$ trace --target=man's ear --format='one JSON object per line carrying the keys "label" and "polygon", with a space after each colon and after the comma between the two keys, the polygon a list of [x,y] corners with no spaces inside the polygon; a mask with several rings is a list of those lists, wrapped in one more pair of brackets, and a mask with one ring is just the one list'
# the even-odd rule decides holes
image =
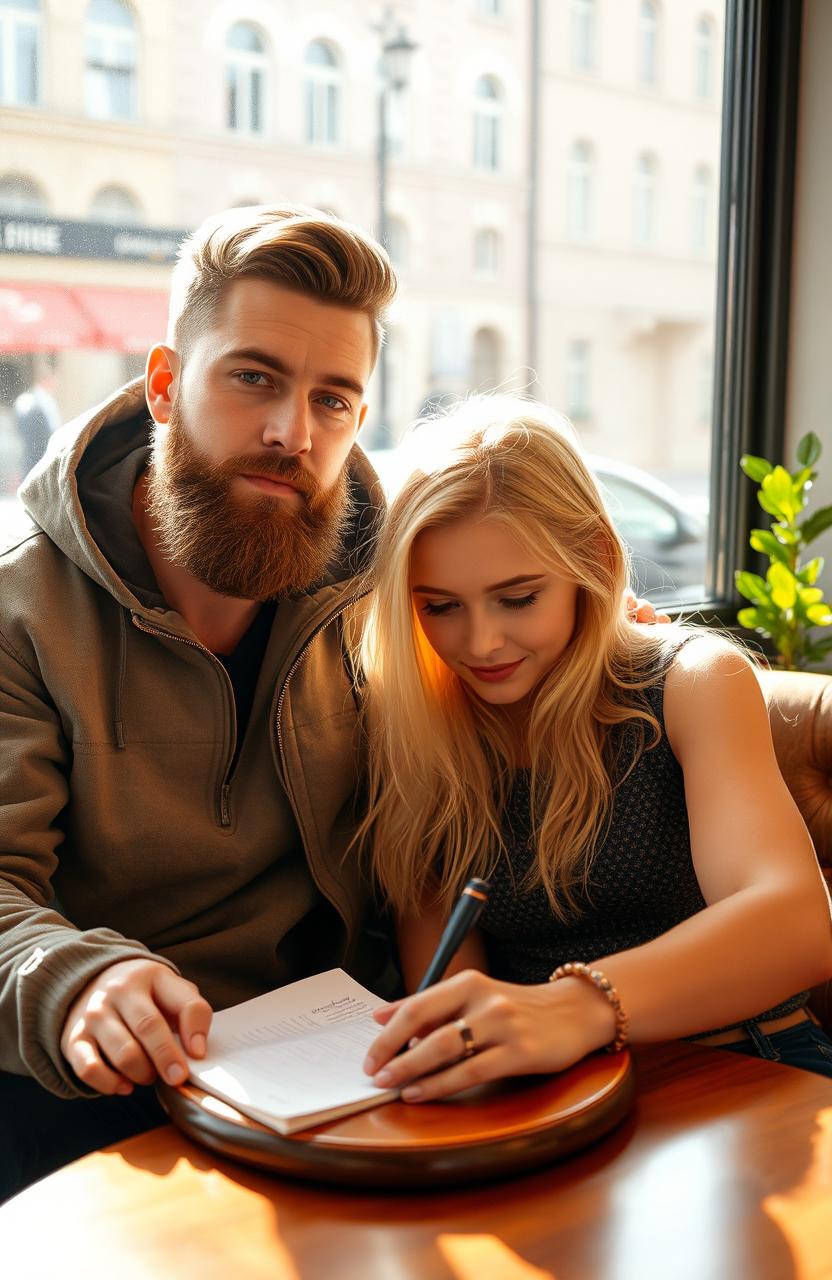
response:
{"label": "man's ear", "polygon": [[153,347],[148,356],[145,377],[145,389],[146,399],[150,413],[156,423],[167,423],[178,388],[181,369],[180,355],[172,348],[161,344]]}

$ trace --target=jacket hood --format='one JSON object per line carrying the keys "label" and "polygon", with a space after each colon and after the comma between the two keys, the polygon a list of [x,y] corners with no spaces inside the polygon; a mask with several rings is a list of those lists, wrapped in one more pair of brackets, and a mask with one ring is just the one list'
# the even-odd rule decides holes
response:
{"label": "jacket hood", "polygon": [[[116,391],[113,396],[62,427],[53,436],[43,458],[25,478],[18,495],[28,514],[69,560],[128,609],[143,611],[149,603],[144,594],[112,566],[108,547],[101,545],[91,529],[90,513],[109,472],[138,450],[149,450],[150,419],[145,400],[143,378],[139,378]],[[356,444],[348,457],[351,509],[339,557],[329,568],[324,579],[310,587],[309,594],[324,586],[347,581],[369,570],[385,508],[382,485],[362,449]]]}

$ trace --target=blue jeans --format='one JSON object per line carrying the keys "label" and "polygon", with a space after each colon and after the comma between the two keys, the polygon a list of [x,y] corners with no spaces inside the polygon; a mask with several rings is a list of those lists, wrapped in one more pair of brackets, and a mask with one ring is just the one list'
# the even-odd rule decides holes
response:
{"label": "blue jeans", "polygon": [[751,1039],[734,1044],[718,1046],[730,1051],[778,1062],[832,1078],[832,1038],[811,1020],[806,1021],[770,1034],[764,1033],[756,1022],[743,1024]]}
{"label": "blue jeans", "polygon": [[64,1099],[51,1094],[32,1078],[0,1072],[0,1203],[61,1166],[95,1150],[167,1123],[168,1119],[151,1087],[136,1087],[129,1097],[107,1097]]}

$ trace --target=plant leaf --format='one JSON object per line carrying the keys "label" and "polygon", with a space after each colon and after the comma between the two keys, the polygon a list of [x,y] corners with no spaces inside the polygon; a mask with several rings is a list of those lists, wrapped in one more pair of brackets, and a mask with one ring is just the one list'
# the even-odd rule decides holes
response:
{"label": "plant leaf", "polygon": [[759,610],[755,608],[742,608],[737,615],[737,621],[743,627],[750,630],[756,630],[760,632],[765,636],[770,637],[772,633],[767,628],[765,620]]}
{"label": "plant leaf", "polygon": [[758,575],[745,571],[735,571],[735,585],[740,594],[755,603],[770,607],[771,599],[771,592],[765,580]]}
{"label": "plant leaf", "polygon": [[800,509],[800,494],[796,490],[789,472],[784,467],[777,465],[769,475],[765,476],[761,484],[762,491],[767,501],[779,509],[785,519],[791,522]]}
{"label": "plant leaf", "polygon": [[815,557],[804,565],[796,575],[799,581],[806,586],[810,586],[815,583],[824,565],[824,557]]}
{"label": "plant leaf", "polygon": [[811,542],[832,525],[832,506],[827,506],[817,510],[801,524],[800,531],[804,544]]}
{"label": "plant leaf", "polygon": [[746,475],[758,484],[773,470],[773,465],[763,458],[752,455],[743,455],[740,459],[740,466]]}
{"label": "plant leaf", "polygon": [[807,620],[814,625],[823,626],[827,626],[832,625],[832,610],[827,602],[821,603],[812,603],[805,609]]}
{"label": "plant leaf", "polygon": [[787,567],[775,561],[765,575],[770,587],[770,596],[773,603],[781,609],[786,610],[794,607],[798,597],[798,584],[794,575]]}
{"label": "plant leaf", "polygon": [[773,560],[777,560],[786,565],[790,565],[791,558],[788,550],[776,537],[773,533],[767,530],[753,529],[749,537],[749,543],[752,548],[769,556]]}
{"label": "plant leaf", "polygon": [[822,445],[820,439],[815,433],[810,431],[801,438],[797,445],[796,456],[798,462],[805,466],[811,467],[818,459],[822,451]]}

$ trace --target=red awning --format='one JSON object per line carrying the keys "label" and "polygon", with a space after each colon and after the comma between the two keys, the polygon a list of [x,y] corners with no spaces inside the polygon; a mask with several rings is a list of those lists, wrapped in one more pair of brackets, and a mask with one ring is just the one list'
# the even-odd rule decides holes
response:
{"label": "red awning", "polygon": [[14,351],[33,352],[100,346],[98,331],[87,313],[80,307],[67,288],[56,285],[41,285],[25,283],[0,282],[0,351]]}
{"label": "red awning", "polygon": [[167,324],[168,294],[160,290],[121,289],[87,286],[74,286],[71,293],[85,312],[91,317],[99,336],[93,345],[106,350],[142,354],[155,344],[165,340]]}

